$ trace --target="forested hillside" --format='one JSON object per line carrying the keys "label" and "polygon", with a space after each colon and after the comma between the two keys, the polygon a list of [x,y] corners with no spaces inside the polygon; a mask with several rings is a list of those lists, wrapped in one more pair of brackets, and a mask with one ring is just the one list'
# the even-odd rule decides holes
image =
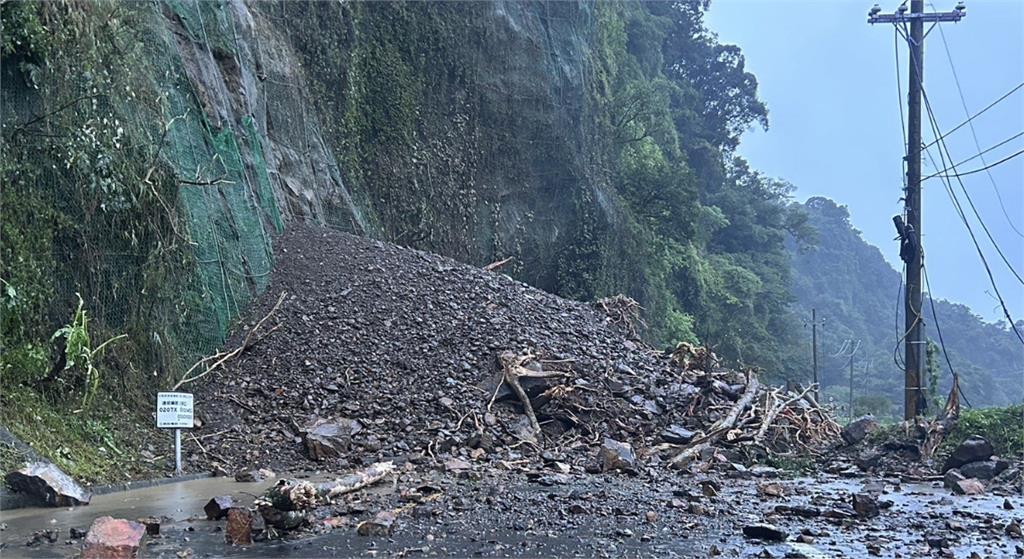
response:
{"label": "forested hillside", "polygon": [[[900,274],[889,265],[878,248],[866,243],[852,225],[846,207],[826,198],[815,197],[800,205],[817,233],[814,248],[791,246],[793,258],[793,294],[796,298],[795,312],[809,324],[813,307],[821,321],[819,358],[826,393],[845,405],[848,398],[849,376],[847,340],[862,342],[854,363],[855,405],[863,411],[874,411],[898,415],[902,405],[903,375],[895,360],[902,360],[902,344],[897,344],[903,325],[902,299],[896,301],[902,288]],[[1002,406],[1021,402],[1024,398],[1021,375],[1024,370],[1024,352],[1006,322],[988,323],[965,306],[937,298],[934,302],[934,315],[926,294],[926,325],[928,337],[935,345],[929,360],[934,366],[934,374],[929,382],[936,397],[944,397],[948,392],[952,376],[939,346],[939,327],[952,365],[960,376],[964,395],[974,406]],[[800,365],[799,378],[810,377],[810,332],[805,332],[805,356],[793,363]]]}

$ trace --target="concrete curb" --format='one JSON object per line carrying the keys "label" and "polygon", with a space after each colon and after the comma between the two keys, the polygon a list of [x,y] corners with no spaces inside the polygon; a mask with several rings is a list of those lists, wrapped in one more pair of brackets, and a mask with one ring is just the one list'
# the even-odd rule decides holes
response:
{"label": "concrete curb", "polygon": [[[123,492],[133,490],[189,481],[206,478],[213,477],[212,473],[199,473],[173,477],[159,478],[148,480],[129,481],[90,487],[86,488],[91,490],[94,496]],[[5,487],[0,490],[0,511],[32,507],[47,507],[41,501],[29,495],[14,492]]]}

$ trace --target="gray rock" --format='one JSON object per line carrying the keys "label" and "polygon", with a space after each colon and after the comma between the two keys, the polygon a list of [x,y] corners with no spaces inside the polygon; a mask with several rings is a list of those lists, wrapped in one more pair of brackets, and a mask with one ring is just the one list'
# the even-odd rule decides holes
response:
{"label": "gray rock", "polygon": [[660,435],[665,442],[676,444],[687,444],[695,437],[695,433],[681,426],[673,424],[662,431]]}
{"label": "gray rock", "polygon": [[306,427],[304,434],[305,444],[311,458],[315,460],[321,460],[341,457],[350,447],[353,436],[362,430],[362,426],[358,421],[344,418],[330,420],[320,419]]}
{"label": "gray rock", "polygon": [[959,468],[964,465],[973,462],[986,460],[993,455],[993,449],[990,443],[985,439],[979,436],[972,436],[959,445],[947,459],[943,468],[943,472],[947,471],[954,468]]}
{"label": "gray rock", "polygon": [[786,532],[773,525],[765,523],[759,523],[750,525],[743,526],[743,533],[746,538],[757,539],[768,541],[784,541],[788,538]]}
{"label": "gray rock", "polygon": [[236,473],[234,477],[235,481],[240,482],[259,482],[263,480],[263,477],[258,470],[252,469],[254,470],[247,470]]}
{"label": "gray rock", "polygon": [[967,478],[959,470],[954,468],[946,472],[943,479],[943,484],[946,489],[953,490],[957,483]]}
{"label": "gray rock", "polygon": [[29,494],[39,498],[45,505],[58,507],[88,505],[92,496],[91,492],[84,489],[70,477],[53,464],[48,462],[33,462],[25,464],[22,468],[8,473],[5,478],[7,483],[13,490]]}
{"label": "gray rock", "polygon": [[253,515],[251,511],[242,507],[231,507],[225,514],[227,521],[225,531],[225,542],[230,545],[247,545],[252,543],[253,529]]}
{"label": "gray rock", "polygon": [[879,515],[879,506],[877,500],[870,493],[855,493],[852,498],[852,506],[854,510],[860,518],[873,518]]}
{"label": "gray rock", "polygon": [[849,445],[855,444],[863,440],[870,433],[878,429],[878,422],[870,415],[865,415],[853,421],[843,428],[841,435],[844,441]]}
{"label": "gray rock", "polygon": [[987,460],[971,462],[963,465],[959,468],[961,472],[965,477],[986,480],[992,479],[1009,468],[1010,464],[1007,460],[996,459],[994,460]]}
{"label": "gray rock", "polygon": [[634,470],[636,466],[636,457],[633,449],[631,445],[627,443],[623,443],[609,438],[605,438],[599,451],[598,455],[601,465],[601,471],[606,472],[616,470]]}

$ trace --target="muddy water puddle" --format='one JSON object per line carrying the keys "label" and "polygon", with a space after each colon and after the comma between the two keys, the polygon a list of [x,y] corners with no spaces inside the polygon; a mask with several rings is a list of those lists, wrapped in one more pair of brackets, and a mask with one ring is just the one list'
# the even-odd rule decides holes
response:
{"label": "muddy water puddle", "polygon": [[[871,480],[879,500],[893,502],[875,519],[798,518],[774,513],[776,505],[804,505],[826,510],[849,504],[850,494],[865,491],[864,481],[824,477],[774,481],[721,479],[722,491],[718,496],[695,498],[707,511],[695,515],[674,496],[697,487],[695,479],[680,475],[647,479],[608,475],[581,476],[556,486],[546,486],[514,477],[473,481],[431,474],[424,477],[376,486],[332,507],[331,514],[343,519],[336,530],[237,547],[224,544],[224,521],[207,521],[201,507],[214,495],[230,495],[244,507],[273,482],[241,483],[225,478],[209,478],[98,496],[88,507],[19,509],[0,513],[6,528],[0,535],[4,557],[71,557],[80,551],[81,540],[69,540],[70,527],[85,531],[96,517],[107,515],[132,520],[146,516],[166,517],[160,536],[147,538],[142,557],[385,557],[450,556],[531,557],[545,556],[611,557],[788,557],[939,556],[928,544],[928,536],[945,538],[954,556],[1013,557],[1018,542],[1003,534],[1003,527],[1012,518],[1024,519],[1024,498],[1010,497],[1014,510],[1003,510],[1003,496],[955,497],[929,484],[899,484]],[[392,537],[360,537],[354,525],[376,512],[402,506],[397,496],[403,486],[428,481],[444,489],[444,496],[433,504],[402,513]],[[789,542],[773,544],[743,538],[742,526],[756,522],[770,522],[789,534]],[[59,541],[29,547],[25,545],[38,530],[59,530]],[[777,483],[784,488],[784,497],[759,497],[758,484]],[[803,541],[795,541],[800,534],[814,534]]]}

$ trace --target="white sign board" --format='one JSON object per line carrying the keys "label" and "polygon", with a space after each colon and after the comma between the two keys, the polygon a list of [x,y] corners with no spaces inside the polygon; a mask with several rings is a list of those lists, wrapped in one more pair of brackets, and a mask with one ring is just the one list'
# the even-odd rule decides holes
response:
{"label": "white sign board", "polygon": [[157,428],[190,428],[194,427],[193,400],[193,395],[188,393],[159,392],[157,396]]}

